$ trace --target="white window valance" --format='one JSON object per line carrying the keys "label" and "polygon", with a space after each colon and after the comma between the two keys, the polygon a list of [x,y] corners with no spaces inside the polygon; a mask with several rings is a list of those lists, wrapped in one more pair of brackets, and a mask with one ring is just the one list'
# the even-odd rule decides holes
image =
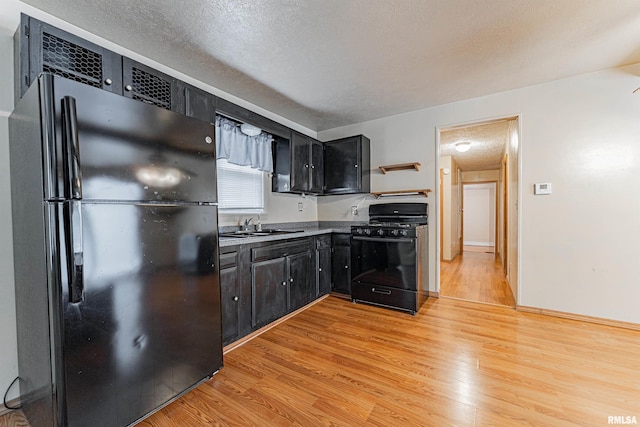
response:
{"label": "white window valance", "polygon": [[244,166],[249,166],[252,168],[269,173],[273,172],[272,143],[273,136],[263,132],[256,136],[250,136],[241,132],[239,123],[225,117],[216,115],[215,124],[216,136],[216,155],[217,159],[226,159],[228,163]]}

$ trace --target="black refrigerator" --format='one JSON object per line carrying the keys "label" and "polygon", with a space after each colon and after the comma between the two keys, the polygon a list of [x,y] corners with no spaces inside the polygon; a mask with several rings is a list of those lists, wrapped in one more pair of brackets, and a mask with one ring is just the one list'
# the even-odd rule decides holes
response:
{"label": "black refrigerator", "polygon": [[215,374],[222,366],[222,353],[218,249],[214,127],[210,124],[53,75],[42,74],[16,106],[9,120],[15,279],[20,393],[23,409],[32,426],[127,426],[135,423]]}

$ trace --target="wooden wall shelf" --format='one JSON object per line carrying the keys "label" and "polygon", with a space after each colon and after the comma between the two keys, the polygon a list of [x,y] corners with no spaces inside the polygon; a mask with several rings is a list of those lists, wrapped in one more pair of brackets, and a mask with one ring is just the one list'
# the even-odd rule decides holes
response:
{"label": "wooden wall shelf", "polygon": [[379,166],[379,168],[382,172],[384,174],[391,171],[406,170],[412,170],[419,171],[420,165],[422,165],[418,162],[413,162],[411,163],[397,164],[391,165],[387,165]]}
{"label": "wooden wall shelf", "polygon": [[432,191],[429,189],[415,189],[413,190],[399,190],[395,191],[373,192],[369,193],[378,198],[382,197],[395,196],[402,196],[417,195],[421,196],[428,197],[428,193]]}

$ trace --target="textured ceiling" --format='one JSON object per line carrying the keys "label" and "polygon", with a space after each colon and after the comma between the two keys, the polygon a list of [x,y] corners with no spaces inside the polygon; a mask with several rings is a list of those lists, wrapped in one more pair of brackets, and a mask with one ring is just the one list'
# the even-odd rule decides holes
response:
{"label": "textured ceiling", "polygon": [[[510,120],[501,120],[483,124],[475,125],[442,131],[440,135],[440,155],[453,157],[462,171],[475,171],[500,169],[500,164],[506,150],[506,146],[509,140],[509,130]],[[466,152],[462,153],[455,150],[455,144],[459,142],[471,142],[471,148]]]}
{"label": "textured ceiling", "polygon": [[316,0],[190,0],[24,0],[29,4],[79,27],[314,130],[326,129],[599,70],[640,62],[640,2],[636,0]]}

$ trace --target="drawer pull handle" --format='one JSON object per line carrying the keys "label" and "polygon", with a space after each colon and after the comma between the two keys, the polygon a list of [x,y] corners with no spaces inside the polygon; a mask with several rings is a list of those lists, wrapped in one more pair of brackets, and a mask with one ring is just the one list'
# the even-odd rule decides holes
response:
{"label": "drawer pull handle", "polygon": [[233,299],[234,302],[237,302],[239,300],[238,296],[234,296]]}
{"label": "drawer pull handle", "polygon": [[378,290],[375,288],[371,288],[372,292],[387,295],[391,295],[391,291],[389,290]]}

